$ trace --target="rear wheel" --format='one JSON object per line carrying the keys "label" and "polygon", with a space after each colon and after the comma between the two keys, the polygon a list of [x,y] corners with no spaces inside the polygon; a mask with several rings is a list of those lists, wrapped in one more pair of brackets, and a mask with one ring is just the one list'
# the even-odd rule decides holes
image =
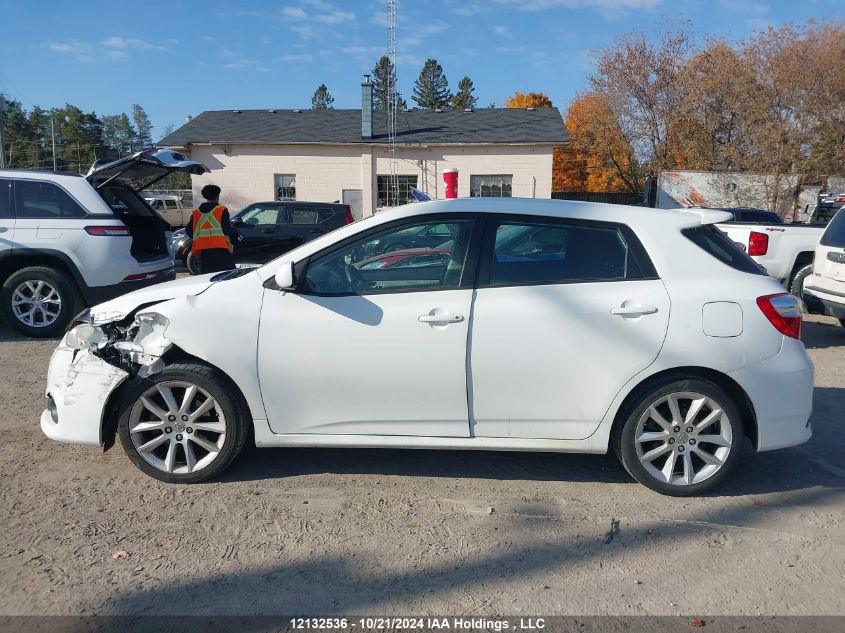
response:
{"label": "rear wheel", "polygon": [[[803,283],[807,276],[809,276],[812,272],[812,263],[797,270],[792,279],[789,290],[791,294],[795,296],[800,300],[802,299],[803,289]],[[803,300],[802,302],[802,308],[803,306]]]}
{"label": "rear wheel", "polygon": [[0,310],[8,323],[22,334],[33,337],[50,337],[60,335],[81,306],[81,300],[74,281],[64,272],[47,266],[34,266],[19,270],[7,278],[0,293]]}
{"label": "rear wheel", "polygon": [[118,430],[121,443],[130,460],[141,470],[152,477],[168,483],[192,483],[202,481],[219,474],[233,461],[244,445],[249,421],[246,406],[241,396],[226,377],[216,369],[201,364],[175,364],[133,386],[125,396],[119,413]]}
{"label": "rear wheel", "polygon": [[736,465],[744,435],[739,411],[729,395],[716,384],[701,379],[676,376],[643,391],[627,409],[621,424],[614,436],[614,449],[628,472],[636,480],[655,491],[672,496],[692,496],[711,489],[724,479]]}

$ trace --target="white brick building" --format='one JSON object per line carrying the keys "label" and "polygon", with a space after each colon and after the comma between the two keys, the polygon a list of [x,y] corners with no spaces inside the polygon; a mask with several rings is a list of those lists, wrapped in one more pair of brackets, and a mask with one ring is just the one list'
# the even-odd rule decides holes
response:
{"label": "white brick building", "polygon": [[[397,202],[395,189],[389,194],[391,167],[387,143],[386,112],[371,112],[372,126],[367,123],[367,87],[364,83],[364,110],[257,110],[204,112],[162,140],[159,144],[180,148],[211,169],[209,174],[193,177],[194,198],[199,201],[199,188],[212,181],[223,189],[222,201],[234,211],[254,202],[281,199],[329,202],[339,201],[352,205],[358,218]],[[410,110],[398,114],[396,155],[400,203],[406,200],[411,185],[433,197],[444,197],[443,170],[450,167],[459,169],[459,196],[551,197],[553,147],[568,141],[561,115],[555,107],[534,110],[488,109],[469,111]]]}

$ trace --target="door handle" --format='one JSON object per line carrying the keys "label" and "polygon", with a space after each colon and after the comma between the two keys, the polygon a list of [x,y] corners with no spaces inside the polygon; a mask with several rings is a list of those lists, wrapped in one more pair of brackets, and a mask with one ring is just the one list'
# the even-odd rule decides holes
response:
{"label": "door handle", "polygon": [[442,314],[427,314],[418,316],[418,320],[423,323],[440,323],[444,324],[460,322],[464,320],[464,315],[458,315],[446,314],[440,313]]}
{"label": "door handle", "polygon": [[612,315],[629,316],[639,316],[657,313],[659,309],[655,306],[639,305],[622,305],[624,306],[612,308],[610,311]]}

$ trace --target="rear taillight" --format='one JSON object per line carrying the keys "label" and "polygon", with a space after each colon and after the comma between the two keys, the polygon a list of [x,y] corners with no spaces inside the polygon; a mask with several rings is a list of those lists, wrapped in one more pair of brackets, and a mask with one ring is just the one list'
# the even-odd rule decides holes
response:
{"label": "rear taillight", "polygon": [[839,203],[845,203],[845,197],[839,197],[835,198],[834,202]]}
{"label": "rear taillight", "polygon": [[800,305],[798,299],[790,294],[783,293],[763,296],[756,299],[757,304],[763,313],[777,330],[785,335],[800,340],[802,319]]}
{"label": "rear taillight", "polygon": [[89,234],[97,236],[130,236],[129,229],[125,226],[86,226],[84,230]]}
{"label": "rear taillight", "polygon": [[347,206],[347,209],[345,219],[345,224],[350,224],[354,222],[354,218],[351,206]]}
{"label": "rear taillight", "polygon": [[754,231],[750,232],[747,254],[753,256],[758,256],[765,255],[768,249],[769,237],[767,234]]}

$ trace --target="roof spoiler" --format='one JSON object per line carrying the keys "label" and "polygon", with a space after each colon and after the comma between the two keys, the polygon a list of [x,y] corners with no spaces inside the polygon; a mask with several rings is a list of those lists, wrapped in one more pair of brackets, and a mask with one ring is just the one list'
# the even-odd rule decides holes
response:
{"label": "roof spoiler", "polygon": [[680,208],[675,210],[697,216],[701,225],[715,224],[731,220],[734,216],[729,212],[716,209],[694,208]]}

